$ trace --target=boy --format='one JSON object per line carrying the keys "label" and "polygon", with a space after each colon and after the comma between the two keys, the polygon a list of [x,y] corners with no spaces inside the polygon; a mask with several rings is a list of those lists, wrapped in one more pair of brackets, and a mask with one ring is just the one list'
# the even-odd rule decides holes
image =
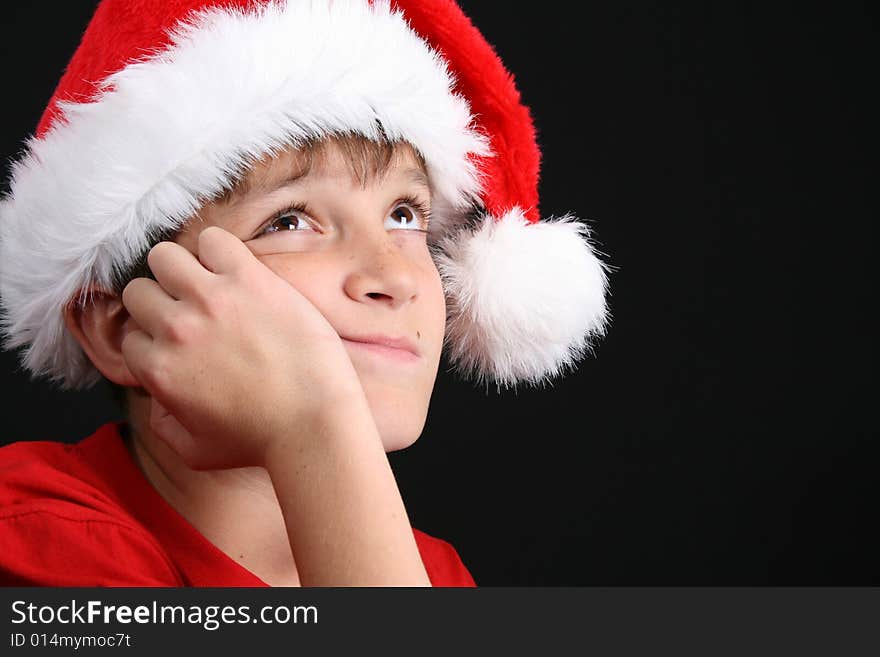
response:
{"label": "boy", "polygon": [[[0,449],[0,576],[6,584],[71,585],[473,585],[473,580],[451,546],[411,528],[384,452],[409,446],[422,431],[443,345],[461,371],[501,385],[543,381],[575,362],[607,326],[605,265],[593,254],[585,225],[571,218],[537,221],[537,150],[531,121],[499,59],[453,2],[255,2],[129,3],[107,0],[100,5],[14,177],[0,214],[0,290],[7,347],[22,347],[25,366],[69,386],[87,385],[102,376],[127,390],[129,422],[105,426],[75,447],[21,443]],[[130,276],[145,253],[152,278]]]}

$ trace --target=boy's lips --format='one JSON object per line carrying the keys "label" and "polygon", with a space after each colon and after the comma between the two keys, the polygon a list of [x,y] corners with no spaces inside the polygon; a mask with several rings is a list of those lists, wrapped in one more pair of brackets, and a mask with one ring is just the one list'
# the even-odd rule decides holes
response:
{"label": "boy's lips", "polygon": [[421,358],[418,346],[410,339],[403,337],[394,338],[389,336],[374,334],[373,335],[351,336],[340,335],[341,339],[347,342],[366,348],[370,349],[374,352],[408,360],[415,360]]}

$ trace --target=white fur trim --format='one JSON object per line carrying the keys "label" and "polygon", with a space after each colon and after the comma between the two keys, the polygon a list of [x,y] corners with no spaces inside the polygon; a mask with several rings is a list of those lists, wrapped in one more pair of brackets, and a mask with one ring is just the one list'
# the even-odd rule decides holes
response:
{"label": "white fur trim", "polygon": [[481,192],[479,173],[467,154],[491,155],[487,138],[474,129],[468,101],[452,92],[454,81],[444,61],[385,0],[314,0],[272,3],[250,13],[210,9],[174,30],[170,47],[157,56],[131,64],[107,79],[95,103],[62,103],[63,117],[40,139],[28,139],[26,154],[14,165],[10,193],[0,203],[0,293],[6,349],[23,348],[23,365],[35,375],[46,375],[66,387],[88,386],[100,377],[63,323],[61,308],[86,285],[110,285],[114,270],[128,267],[149,248],[151,233],[179,227],[248,164],[248,159],[279,151],[287,142],[351,131],[375,139],[380,136],[377,119],[388,138],[409,141],[425,158],[433,191],[442,207],[465,209]]}
{"label": "white fur trim", "polygon": [[435,257],[447,295],[447,354],[459,372],[482,381],[494,380],[499,388],[526,382],[536,385],[560,374],[592,349],[592,338],[605,335],[610,316],[605,303],[608,266],[598,259],[590,243],[588,226],[569,215],[556,220],[546,220],[531,224],[516,206],[498,219],[486,214],[475,228],[463,229],[442,239]]}

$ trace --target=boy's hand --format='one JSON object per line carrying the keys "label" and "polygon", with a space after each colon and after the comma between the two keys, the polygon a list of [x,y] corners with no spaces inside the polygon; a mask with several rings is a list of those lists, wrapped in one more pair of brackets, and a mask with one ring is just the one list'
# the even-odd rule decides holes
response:
{"label": "boy's hand", "polygon": [[122,293],[123,304],[140,328],[125,335],[121,348],[129,369],[153,398],[150,423],[154,430],[194,469],[211,469],[265,465],[266,451],[274,441],[285,441],[293,446],[315,433],[328,409],[351,402],[352,396],[365,394],[342,341],[328,321],[305,296],[259,261],[239,239],[219,227],[208,227],[199,234],[198,258],[177,243],[163,242],[152,248],[147,259],[156,281],[141,277],[130,282]]}

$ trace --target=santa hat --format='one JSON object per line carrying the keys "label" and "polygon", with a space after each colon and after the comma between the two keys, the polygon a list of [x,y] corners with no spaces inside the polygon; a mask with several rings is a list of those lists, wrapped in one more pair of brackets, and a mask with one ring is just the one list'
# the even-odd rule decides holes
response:
{"label": "santa hat", "polygon": [[101,378],[63,322],[62,308],[89,286],[110,286],[116,274],[141,259],[159,234],[178,228],[256,160],[292,144],[345,133],[409,142],[424,157],[433,194],[432,251],[447,294],[446,354],[460,374],[504,386],[547,381],[575,364],[605,332],[609,316],[605,300],[609,267],[597,258],[588,226],[571,215],[540,220],[537,191],[540,156],[532,121],[509,73],[486,40],[452,0],[222,0],[102,0],[23,155],[13,164],[10,191],[0,202],[0,322],[7,349],[21,348],[23,364],[32,374],[47,376],[65,387],[86,387]]}

